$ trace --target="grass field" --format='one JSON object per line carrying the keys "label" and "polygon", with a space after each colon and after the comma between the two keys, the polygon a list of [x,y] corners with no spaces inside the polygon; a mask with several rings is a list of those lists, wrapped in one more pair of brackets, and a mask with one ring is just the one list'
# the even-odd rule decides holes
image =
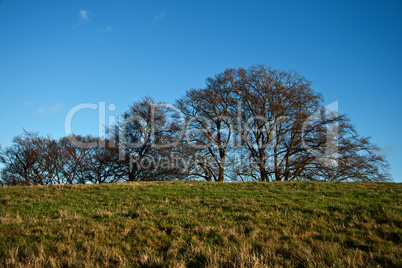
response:
{"label": "grass field", "polygon": [[402,267],[402,184],[388,183],[318,183],[310,182],[272,183],[143,182],[96,185],[78,185],[23,187],[0,187],[0,266],[48,266],[52,267],[85,266],[197,267],[278,267],[282,266],[313,267]]}

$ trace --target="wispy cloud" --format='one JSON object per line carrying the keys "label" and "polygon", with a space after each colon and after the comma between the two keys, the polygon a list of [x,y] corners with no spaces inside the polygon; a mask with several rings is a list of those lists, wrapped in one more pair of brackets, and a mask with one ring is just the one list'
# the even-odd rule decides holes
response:
{"label": "wispy cloud", "polygon": [[113,30],[113,27],[109,26],[103,27],[104,26],[100,26],[99,28],[101,32],[108,32]]}
{"label": "wispy cloud", "polygon": [[43,115],[46,111],[46,107],[42,107],[37,110],[38,115]]}
{"label": "wispy cloud", "polygon": [[383,155],[388,156],[392,155],[394,153],[395,149],[396,146],[394,145],[388,145],[384,147],[383,146],[382,151]]}
{"label": "wispy cloud", "polygon": [[152,18],[155,20],[160,20],[164,18],[166,14],[164,13],[166,12],[161,11],[163,12],[161,12],[157,15]]}
{"label": "wispy cloud", "polygon": [[59,111],[63,106],[63,104],[59,103],[54,104],[53,106],[49,107],[42,107],[37,109],[37,113],[38,115],[42,115],[46,113],[54,113]]}
{"label": "wispy cloud", "polygon": [[72,27],[76,28],[83,24],[84,24],[90,21],[90,11],[82,9],[78,12],[78,16],[77,23]]}
{"label": "wispy cloud", "polygon": [[60,103],[56,103],[56,104],[49,108],[49,112],[56,112],[60,110],[63,106],[64,105]]}
{"label": "wispy cloud", "polygon": [[88,19],[88,11],[87,11],[83,9],[82,8],[79,12],[79,16],[82,21],[87,21]]}

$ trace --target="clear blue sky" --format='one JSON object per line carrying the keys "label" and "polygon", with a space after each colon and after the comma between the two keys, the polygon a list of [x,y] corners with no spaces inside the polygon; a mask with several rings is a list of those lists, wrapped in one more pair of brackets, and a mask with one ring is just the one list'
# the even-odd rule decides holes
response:
{"label": "clear blue sky", "polygon": [[[313,82],[313,89],[322,93],[327,103],[338,100],[340,112],[348,114],[360,134],[372,137],[372,141],[383,148],[391,164],[394,180],[402,183],[402,104],[402,1],[172,1],[39,1],[0,0],[0,145],[9,146],[13,137],[22,133],[23,128],[56,138],[64,136],[64,119],[71,108],[81,103],[98,103],[102,101],[117,106],[114,112],[107,111],[107,116],[116,116],[127,109],[129,104],[146,95],[171,103],[184,94],[186,89],[203,86],[206,78],[231,67],[245,67],[260,63],[284,70],[294,69]],[[98,135],[98,112],[88,109],[75,114],[72,128],[75,133]]]}

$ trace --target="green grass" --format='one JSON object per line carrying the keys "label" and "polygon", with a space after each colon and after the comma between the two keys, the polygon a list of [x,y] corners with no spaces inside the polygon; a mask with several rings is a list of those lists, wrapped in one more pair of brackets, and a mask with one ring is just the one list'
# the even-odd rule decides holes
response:
{"label": "green grass", "polygon": [[311,182],[265,183],[147,182],[95,185],[78,185],[23,187],[0,187],[0,266],[47,266],[51,267],[86,266],[196,267],[273,267],[277,266],[318,267],[402,267],[402,198],[402,184],[386,183],[315,183]]}

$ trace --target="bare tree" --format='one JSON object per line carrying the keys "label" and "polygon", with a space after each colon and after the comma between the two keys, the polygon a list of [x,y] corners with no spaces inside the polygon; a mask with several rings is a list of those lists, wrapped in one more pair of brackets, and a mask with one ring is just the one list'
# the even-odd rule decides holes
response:
{"label": "bare tree", "polygon": [[191,146],[192,156],[196,164],[193,167],[192,174],[197,175],[207,180],[224,181],[227,155],[230,148],[233,137],[232,116],[229,112],[235,107],[236,103],[233,94],[233,77],[229,69],[227,72],[221,73],[212,78],[208,78],[206,88],[202,89],[194,89],[187,91],[185,95],[175,103],[185,117],[187,122],[185,139],[188,144],[187,151]]}
{"label": "bare tree", "polygon": [[61,138],[59,141],[60,150],[62,153],[59,167],[66,183],[69,184],[84,184],[88,182],[84,172],[86,172],[85,163],[90,156],[90,146],[85,146],[93,142],[94,142],[94,138],[90,136],[86,136],[76,135],[71,134],[70,136]]}
{"label": "bare tree", "polygon": [[[214,107],[225,107],[219,111],[225,114],[225,119],[230,118],[232,123],[238,122],[233,128],[242,139],[232,151],[228,158],[237,159],[244,163],[234,162],[229,172],[235,172],[243,181],[251,178],[261,181],[283,181],[302,179],[334,181],[345,180],[381,181],[389,180],[388,165],[383,156],[378,153],[378,148],[370,143],[368,139],[358,136],[353,129],[346,116],[331,112],[325,109],[321,95],[311,89],[311,83],[294,71],[287,72],[275,70],[262,65],[257,65],[247,69],[229,69],[209,80],[207,84],[219,88],[225,89],[225,96],[214,91],[213,98],[209,98],[205,92],[199,91],[190,91],[187,96],[186,102],[181,102],[181,108],[188,117],[196,117],[200,114],[210,119],[208,115],[213,114]],[[198,128],[204,130],[201,136],[208,140],[208,135],[214,128],[200,122]],[[241,103],[241,111],[233,106],[236,102]],[[210,152],[213,144],[204,143]],[[191,107],[187,110],[182,108]]]}
{"label": "bare tree", "polygon": [[86,152],[85,156],[82,160],[80,170],[82,178],[86,181],[93,183],[111,183],[115,182],[122,181],[126,178],[125,167],[124,163],[117,158],[119,158],[118,149],[108,140],[104,140],[97,138],[91,137],[86,138],[92,143],[96,143],[97,145],[90,148],[85,148]]}
{"label": "bare tree", "polygon": [[40,185],[48,184],[43,170],[40,165],[41,159],[41,152],[38,147],[40,143],[38,133],[28,132],[24,130],[23,134],[15,137],[10,147],[6,148],[0,152],[0,162],[5,165],[1,172],[1,177],[3,184],[10,185],[31,185],[42,184]]}
{"label": "bare tree", "polygon": [[355,129],[351,124],[349,120],[346,116],[340,116],[337,121],[337,152],[333,154],[327,154],[325,146],[315,148],[321,155],[325,155],[325,159],[315,157],[311,156],[312,160],[301,167],[298,172],[298,177],[307,180],[314,180],[334,182],[341,181],[393,181],[389,172],[390,167],[379,147],[371,143],[369,138],[358,135]]}
{"label": "bare tree", "polygon": [[145,97],[142,101],[133,103],[127,112],[122,115],[123,121],[119,123],[118,130],[113,132],[114,138],[120,151],[120,159],[125,160],[128,167],[128,181],[149,180],[169,180],[174,179],[172,175],[175,167],[166,162],[172,161],[172,148],[177,141],[178,130],[170,116],[172,110],[170,106],[162,102],[157,103],[150,97]]}
{"label": "bare tree", "polygon": [[236,70],[237,75],[235,91],[238,99],[242,104],[242,110],[241,117],[242,127],[238,130],[243,139],[244,145],[254,163],[255,171],[259,171],[259,181],[282,180],[291,180],[291,170],[290,166],[292,161],[300,151],[303,121],[316,111],[320,107],[322,100],[320,96],[312,91],[309,82],[295,72],[286,72],[274,70],[262,65],[258,65],[247,69],[240,68]]}

